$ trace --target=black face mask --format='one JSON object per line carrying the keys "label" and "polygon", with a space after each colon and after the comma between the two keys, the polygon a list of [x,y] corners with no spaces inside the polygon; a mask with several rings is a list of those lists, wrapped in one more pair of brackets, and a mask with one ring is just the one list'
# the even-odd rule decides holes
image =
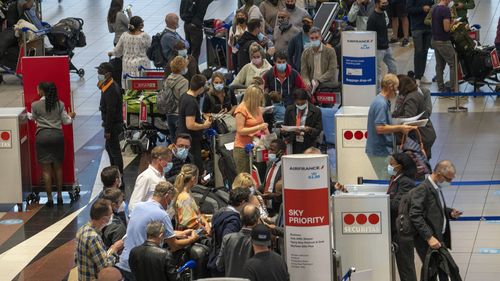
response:
{"label": "black face mask", "polygon": [[311,28],[312,27],[306,24],[304,24],[302,28],[303,28],[304,33],[308,33],[310,30]]}
{"label": "black face mask", "polygon": [[382,11],[386,11],[388,7],[387,3],[386,5],[381,5],[380,8]]}
{"label": "black face mask", "polygon": [[291,10],[295,9],[295,4],[287,4],[285,5],[287,9]]}
{"label": "black face mask", "polygon": [[242,24],[246,22],[245,18],[237,18],[237,22],[238,24]]}

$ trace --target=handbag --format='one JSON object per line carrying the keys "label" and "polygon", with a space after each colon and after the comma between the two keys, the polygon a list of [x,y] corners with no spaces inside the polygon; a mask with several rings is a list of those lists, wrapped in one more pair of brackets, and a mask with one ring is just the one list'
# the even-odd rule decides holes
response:
{"label": "handbag", "polygon": [[401,143],[397,150],[400,153],[405,153],[410,156],[415,163],[417,168],[417,171],[415,176],[417,179],[421,179],[427,174],[431,174],[431,167],[428,161],[427,155],[425,151],[421,135],[419,129],[416,129],[409,132],[415,131],[418,139],[418,142],[408,136],[408,134],[403,134],[402,138]]}

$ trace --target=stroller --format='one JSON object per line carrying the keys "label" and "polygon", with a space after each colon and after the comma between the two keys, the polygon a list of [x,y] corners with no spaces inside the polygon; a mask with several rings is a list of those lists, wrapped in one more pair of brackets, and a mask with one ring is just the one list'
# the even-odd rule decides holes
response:
{"label": "stroller", "polygon": [[71,61],[71,59],[74,55],[73,50],[78,47],[82,47],[86,46],[86,38],[82,30],[84,22],[82,18],[66,18],[61,20],[57,23],[51,27],[48,37],[50,42],[53,46],[53,48],[47,51],[48,54],[56,56],[63,55],[67,55],[70,59],[70,72],[75,73],[79,75],[79,77],[83,77],[85,73],[83,68],[78,69]]}

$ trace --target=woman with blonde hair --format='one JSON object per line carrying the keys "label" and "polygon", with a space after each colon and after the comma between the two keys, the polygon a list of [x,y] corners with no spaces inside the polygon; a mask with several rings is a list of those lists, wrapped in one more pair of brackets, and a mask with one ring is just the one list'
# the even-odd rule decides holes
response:
{"label": "woman with blonde hair", "polygon": [[256,183],[250,173],[243,172],[238,174],[234,180],[232,186],[232,190],[239,187],[244,188],[249,188],[251,192],[249,203],[260,209],[259,210],[262,219],[268,218],[268,214],[266,206],[260,192],[256,188]]}
{"label": "woman with blonde hair", "polygon": [[250,62],[243,66],[240,66],[240,70],[230,86],[233,89],[242,88],[251,86],[253,82],[255,77],[260,77],[264,75],[268,70],[272,68],[271,64],[270,64],[265,57],[265,50],[257,43],[255,42],[250,45],[249,50]]}
{"label": "woman with blonde hair", "polygon": [[259,137],[263,135],[269,134],[268,128],[268,124],[264,122],[262,108],[264,101],[264,95],[261,88],[254,86],[250,86],[246,90],[242,101],[235,110],[234,114],[236,121],[236,131],[233,154],[236,166],[237,173],[250,172],[249,156],[245,151],[245,146],[252,143],[254,137]]}
{"label": "woman with blonde hair", "polygon": [[198,206],[191,192],[192,187],[197,183],[199,174],[197,166],[192,164],[184,164],[182,167],[180,172],[176,178],[174,186],[177,191],[177,195],[174,199],[174,207],[176,215],[177,229],[181,230],[190,229],[196,230],[197,229],[203,228],[206,233],[210,235],[211,228],[206,218],[201,214]]}

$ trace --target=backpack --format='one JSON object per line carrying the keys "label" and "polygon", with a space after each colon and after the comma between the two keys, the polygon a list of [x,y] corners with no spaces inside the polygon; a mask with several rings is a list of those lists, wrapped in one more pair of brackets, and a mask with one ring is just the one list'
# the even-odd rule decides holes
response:
{"label": "backpack", "polygon": [[204,186],[199,185],[195,185],[191,191],[194,198],[196,202],[199,207],[201,213],[206,214],[214,214],[220,209],[228,205],[229,195],[225,187],[216,188],[212,188]]}
{"label": "backpack", "polygon": [[411,159],[415,162],[417,169],[416,176],[415,174],[416,179],[423,179],[425,175],[431,173],[431,167],[428,161],[427,155],[424,148],[422,138],[418,128],[413,130],[416,134],[418,141],[416,141],[410,137],[406,133],[402,137],[401,144],[396,151],[400,153],[405,153],[410,156]]}
{"label": "backpack", "polygon": [[410,219],[409,214],[410,209],[411,205],[411,197],[416,187],[415,187],[402,196],[398,209],[398,214],[395,221],[397,234],[401,237],[405,237],[412,236],[415,232],[414,227]]}
{"label": "backpack", "polygon": [[160,90],[157,96],[157,109],[160,114],[173,114],[177,112],[179,103],[179,100],[175,95],[173,91],[173,87],[170,87],[166,86],[161,90]]}
{"label": "backpack", "polygon": [[166,29],[164,31],[153,36],[152,39],[151,46],[147,49],[146,53],[148,58],[152,61],[156,68],[157,67],[163,67],[166,65],[167,61],[163,54],[162,50],[161,41],[162,36],[166,33]]}
{"label": "backpack", "polygon": [[469,31],[466,27],[466,23],[459,23],[451,26],[451,34],[450,39],[453,44],[458,55],[462,57],[467,56],[475,49],[476,45],[475,41],[469,36]]}

